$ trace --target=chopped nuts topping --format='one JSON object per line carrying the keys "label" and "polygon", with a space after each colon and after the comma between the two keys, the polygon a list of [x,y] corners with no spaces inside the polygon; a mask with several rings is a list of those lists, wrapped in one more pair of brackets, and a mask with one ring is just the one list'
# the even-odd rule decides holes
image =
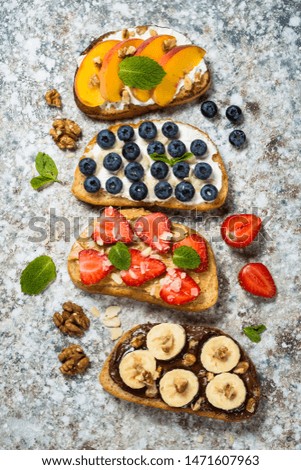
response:
{"label": "chopped nuts topping", "polygon": [[93,61],[96,66],[100,68],[102,64],[102,60],[100,56],[96,56],[98,57],[93,58]]}
{"label": "chopped nuts topping", "polygon": [[123,29],[122,32],[122,39],[128,39],[129,37],[129,33],[128,29]]}
{"label": "chopped nuts topping", "polygon": [[145,393],[146,397],[151,398],[156,398],[154,397],[158,396],[158,390],[156,385],[155,382],[151,385],[148,385],[146,390]]}
{"label": "chopped nuts topping", "polygon": [[156,30],[152,29],[149,30],[151,36],[154,37],[152,36],[157,36],[158,34]]}
{"label": "chopped nuts topping", "polygon": [[201,73],[200,71],[196,71],[194,75],[194,81],[197,83],[201,81]]}
{"label": "chopped nuts topping", "polygon": [[60,108],[62,107],[61,96],[59,92],[55,89],[50,89],[52,90],[48,90],[45,95],[45,99],[48,105],[54,107]]}
{"label": "chopped nuts topping", "polygon": [[183,356],[183,365],[188,366],[188,367],[192,365],[196,362],[196,358],[193,354],[187,353]]}
{"label": "chopped nuts topping", "polygon": [[118,57],[122,59],[129,56],[133,56],[135,53],[137,49],[133,46],[128,46],[130,47],[124,47],[118,50]]}
{"label": "chopped nuts topping", "polygon": [[75,375],[79,373],[83,373],[86,370],[90,363],[89,358],[85,354],[82,348],[79,345],[71,344],[68,347],[64,348],[58,356],[59,360],[63,363],[59,370],[66,375]]}
{"label": "chopped nuts topping", "polygon": [[81,337],[84,333],[90,326],[90,321],[86,315],[81,307],[69,301],[63,304],[63,312],[61,313],[56,312],[53,316],[53,321],[59,330],[65,335]]}
{"label": "chopped nuts topping", "polygon": [[229,351],[227,347],[225,346],[221,346],[223,347],[218,348],[216,352],[214,353],[213,357],[214,357],[220,360],[225,360],[227,359],[229,355]]}
{"label": "chopped nuts topping", "polygon": [[169,51],[175,47],[176,45],[176,39],[174,38],[172,39],[167,39],[163,41],[163,45],[162,46],[163,50],[165,53]]}
{"label": "chopped nuts topping", "polygon": [[55,142],[58,146],[60,148],[64,150],[65,149],[75,150],[77,147],[77,141],[81,135],[81,128],[74,121],[67,119],[57,119],[52,124],[53,128],[49,132]]}
{"label": "chopped nuts topping", "polygon": [[204,397],[200,397],[196,402],[191,404],[191,408],[193,411],[197,411],[200,410],[202,403],[206,402]]}
{"label": "chopped nuts topping", "polygon": [[239,362],[233,372],[237,374],[243,374],[247,371],[249,367],[249,363],[244,361],[240,362]]}
{"label": "chopped nuts topping", "polygon": [[100,85],[100,81],[99,78],[97,74],[95,74],[90,77],[89,84],[88,84],[90,88],[92,88],[96,87]]}
{"label": "chopped nuts topping", "polygon": [[223,392],[227,399],[232,400],[236,397],[237,394],[234,387],[230,384],[226,384],[223,388]]}
{"label": "chopped nuts topping", "polygon": [[161,347],[161,349],[164,351],[162,352],[168,353],[170,352],[174,344],[174,336],[172,335],[167,335],[165,336],[160,337],[156,338],[160,341]]}
{"label": "chopped nuts topping", "polygon": [[188,385],[188,380],[186,379],[180,378],[176,378],[174,382],[175,387],[178,393],[182,393],[187,389]]}
{"label": "chopped nuts topping", "polygon": [[131,100],[130,94],[129,94],[128,90],[124,89],[122,92],[122,102],[127,103],[125,104],[129,104]]}
{"label": "chopped nuts topping", "polygon": [[207,372],[206,377],[207,377],[207,381],[209,382],[214,378],[214,374],[211,372]]}
{"label": "chopped nuts topping", "polygon": [[191,79],[190,79],[188,75],[186,75],[184,79],[184,89],[188,91],[190,91],[192,89],[193,83]]}
{"label": "chopped nuts topping", "polygon": [[138,26],[137,28],[136,26],[136,31],[138,35],[142,35],[147,31],[148,27],[146,26]]}
{"label": "chopped nuts topping", "polygon": [[246,410],[250,413],[254,413],[255,409],[255,403],[256,403],[254,398],[250,398],[247,403],[246,408]]}
{"label": "chopped nuts topping", "polygon": [[134,347],[136,349],[140,348],[145,342],[145,334],[142,334],[142,333],[132,338],[132,339],[130,343],[132,347]]}
{"label": "chopped nuts topping", "polygon": [[189,349],[193,349],[194,348],[198,345],[198,341],[197,341],[193,339],[192,338],[189,342]]}

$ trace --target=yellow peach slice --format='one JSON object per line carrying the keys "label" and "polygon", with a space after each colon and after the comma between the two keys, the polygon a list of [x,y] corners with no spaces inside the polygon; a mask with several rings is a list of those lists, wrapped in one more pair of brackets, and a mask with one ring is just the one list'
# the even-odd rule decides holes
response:
{"label": "yellow peach slice", "polygon": [[105,101],[101,94],[98,79],[99,68],[106,53],[121,41],[113,40],[108,40],[99,43],[89,51],[81,63],[76,74],[75,81],[75,92],[79,100],[84,104],[88,106],[95,107],[104,103]]}
{"label": "yellow peach slice", "polygon": [[155,102],[156,103],[161,106],[166,106],[172,101],[176,91],[177,86],[180,80],[196,66],[200,63],[206,53],[204,49],[194,45],[184,45],[182,46],[175,47],[165,54],[159,61],[159,63],[163,68],[166,73],[161,82],[154,89],[152,96]]}
{"label": "yellow peach slice", "polygon": [[122,41],[107,52],[103,59],[102,67],[99,72],[100,88],[100,92],[106,101],[115,102],[119,102],[121,99],[121,91],[124,85],[118,74],[119,70],[119,65],[122,60],[122,55],[118,52],[123,50],[125,51],[131,46],[138,48],[143,41],[142,39],[137,39],[133,38]]}

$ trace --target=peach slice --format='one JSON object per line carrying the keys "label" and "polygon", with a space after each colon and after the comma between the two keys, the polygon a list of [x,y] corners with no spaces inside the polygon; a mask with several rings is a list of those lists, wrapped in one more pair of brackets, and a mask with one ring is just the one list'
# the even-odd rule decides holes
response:
{"label": "peach slice", "polygon": [[166,74],[160,84],[156,86],[153,92],[153,98],[156,103],[161,106],[166,106],[171,102],[175,94],[177,86],[180,80],[196,66],[198,65],[203,58],[206,52],[204,49],[194,45],[185,45],[181,46],[175,47],[165,54],[159,61],[159,63],[163,68]]}
{"label": "peach slice", "polygon": [[[106,53],[121,41],[113,40],[109,40],[101,42],[90,50],[81,63],[76,74],[75,81],[75,91],[78,98],[83,104],[93,107],[103,104],[105,101],[100,92],[100,87],[97,81],[99,71],[99,67],[94,60],[95,59],[101,63]],[[93,86],[93,79],[95,84]]]}
{"label": "peach slice", "polygon": [[118,52],[123,49],[132,46],[136,48],[144,41],[141,39],[134,38],[122,41],[115,45],[112,49],[108,51],[104,57],[103,61],[102,66],[99,72],[100,88],[100,92],[106,101],[115,102],[119,102],[121,99],[121,92],[124,85],[118,74],[119,69],[119,65],[122,60],[119,56]]}

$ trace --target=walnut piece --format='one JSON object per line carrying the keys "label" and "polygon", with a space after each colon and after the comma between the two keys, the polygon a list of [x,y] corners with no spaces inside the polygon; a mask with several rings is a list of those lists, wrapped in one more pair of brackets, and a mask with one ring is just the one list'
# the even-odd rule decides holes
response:
{"label": "walnut piece", "polygon": [[85,354],[82,348],[78,345],[74,344],[70,344],[68,347],[64,348],[58,356],[59,359],[62,364],[60,370],[63,374],[72,376],[77,374],[82,373],[86,370],[90,363],[89,358]]}
{"label": "walnut piece", "polygon": [[123,29],[122,32],[122,39],[128,39],[129,37],[129,33],[128,29]]}
{"label": "walnut piece", "polygon": [[124,89],[122,92],[122,102],[126,103],[124,104],[129,104],[131,102],[131,98],[129,93],[128,90]]}
{"label": "walnut piece", "polygon": [[243,374],[247,371],[249,367],[249,363],[245,361],[241,361],[243,362],[239,362],[233,372],[237,374]]}
{"label": "walnut piece", "polygon": [[197,84],[198,83],[201,81],[201,73],[200,71],[196,71],[194,76],[194,80]]}
{"label": "walnut piece", "polygon": [[152,36],[153,37],[158,35],[157,31],[153,29],[151,29],[149,30],[150,36]]}
{"label": "walnut piece", "polygon": [[134,347],[136,349],[140,348],[145,342],[146,337],[144,336],[146,335],[141,333],[136,336],[133,337],[130,343],[132,347]]}
{"label": "walnut piece", "polygon": [[186,379],[176,378],[178,379],[175,379],[174,383],[176,390],[178,393],[182,393],[187,389],[188,385],[188,380]]}
{"label": "walnut piece", "polygon": [[193,411],[197,411],[200,410],[202,403],[205,402],[205,398],[204,397],[200,397],[196,402],[191,404],[191,408]]}
{"label": "walnut piece", "polygon": [[186,91],[190,91],[192,89],[193,83],[191,79],[190,79],[188,75],[186,75],[184,79],[184,88]]}
{"label": "walnut piece", "polygon": [[118,57],[122,59],[126,57],[133,56],[135,53],[137,49],[133,46],[127,46],[129,47],[124,47],[118,50]]}
{"label": "walnut piece", "polygon": [[223,388],[223,392],[227,399],[232,400],[236,397],[237,393],[232,385],[228,384],[226,384]]}
{"label": "walnut piece", "polygon": [[89,82],[88,86],[91,88],[92,88],[96,87],[100,85],[100,81],[98,76],[99,75],[95,74],[91,76]]}
{"label": "walnut piece", "polygon": [[172,39],[167,39],[163,41],[163,45],[162,46],[163,50],[165,53],[169,51],[175,47],[176,45],[176,39],[174,38]]}
{"label": "walnut piece", "polygon": [[62,107],[61,96],[59,92],[55,89],[50,89],[52,90],[48,90],[45,95],[45,99],[48,105],[54,107],[60,108]]}
{"label": "walnut piece", "polygon": [[188,353],[186,353],[183,357],[183,365],[188,367],[192,365],[196,362],[196,356],[192,354]]}
{"label": "walnut piece", "polygon": [[223,347],[218,348],[214,354],[213,357],[215,357],[220,360],[226,360],[229,356],[229,351],[227,347],[225,346],[221,346]]}
{"label": "walnut piece", "polygon": [[63,313],[56,312],[53,316],[53,322],[62,333],[66,335],[79,337],[83,336],[84,332],[88,329],[90,325],[90,321],[83,311],[82,307],[79,306],[69,301],[63,304]]}
{"label": "walnut piece", "polygon": [[137,28],[136,26],[136,31],[138,35],[142,35],[147,31],[148,27],[149,26],[138,26]]}
{"label": "walnut piece", "polygon": [[58,119],[53,122],[52,127],[49,132],[53,139],[60,149],[65,150],[65,149],[74,150],[77,148],[77,141],[81,135],[81,128],[74,121],[67,119]]}
{"label": "walnut piece", "polygon": [[214,378],[214,374],[211,372],[207,372],[206,375],[207,381],[209,382]]}
{"label": "walnut piece", "polygon": [[254,398],[250,398],[247,403],[246,408],[246,410],[250,413],[254,413],[255,409],[255,403],[256,403]]}
{"label": "walnut piece", "polygon": [[101,68],[102,62],[102,60],[100,56],[96,56],[98,57],[93,58],[93,62],[97,67]]}
{"label": "walnut piece", "polygon": [[198,345],[198,341],[194,339],[191,339],[189,342],[189,349],[193,349]]}

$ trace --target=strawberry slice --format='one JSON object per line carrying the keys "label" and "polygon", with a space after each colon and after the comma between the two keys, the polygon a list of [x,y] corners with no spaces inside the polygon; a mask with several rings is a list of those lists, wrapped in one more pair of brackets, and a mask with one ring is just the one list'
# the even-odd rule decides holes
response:
{"label": "strawberry slice", "polygon": [[180,269],[169,269],[167,275],[163,278],[161,282],[162,286],[160,293],[160,297],[167,303],[173,305],[180,305],[185,304],[194,300],[198,297],[201,291],[198,285],[188,274]]}
{"label": "strawberry slice", "polygon": [[242,248],[247,246],[251,244],[258,234],[260,230],[262,223],[261,219],[255,215],[251,214],[241,214],[239,215],[231,215],[224,220],[221,227],[221,234],[224,241],[230,246],[236,248]]}
{"label": "strawberry slice", "polygon": [[134,249],[130,249],[131,259],[131,265],[129,270],[123,271],[120,272],[121,277],[126,284],[130,286],[139,286],[150,280],[155,278],[163,274],[166,270],[166,265],[161,261],[150,256],[143,256],[139,250]]}
{"label": "strawberry slice", "polygon": [[171,230],[171,226],[170,221],[166,215],[160,212],[152,213],[145,216],[140,217],[135,224],[134,229],[138,237],[148,245],[160,253],[167,253],[170,249],[172,235]]}
{"label": "strawberry slice", "polygon": [[261,263],[249,263],[243,267],[239,273],[238,278],[241,287],[251,294],[262,297],[271,298],[275,296],[277,291],[273,278],[271,274],[265,265]]}
{"label": "strawberry slice", "polygon": [[199,254],[201,261],[200,266],[196,268],[192,271],[197,272],[203,272],[207,270],[208,268],[208,254],[206,242],[200,235],[196,234],[193,234],[188,236],[182,240],[174,244],[172,249],[174,250],[182,246],[187,246],[192,248]]}
{"label": "strawberry slice", "polygon": [[133,239],[133,232],[131,227],[127,219],[116,209],[110,206],[105,208],[97,222],[95,223],[94,230],[92,237],[93,240],[100,245],[105,244],[112,244],[118,241],[125,243],[130,243]]}
{"label": "strawberry slice", "polygon": [[101,280],[106,277],[108,273],[112,271],[113,267],[108,258],[107,254],[102,254],[97,251],[93,249],[87,249],[79,252],[79,263],[80,277],[83,284],[88,285],[96,284]]}

